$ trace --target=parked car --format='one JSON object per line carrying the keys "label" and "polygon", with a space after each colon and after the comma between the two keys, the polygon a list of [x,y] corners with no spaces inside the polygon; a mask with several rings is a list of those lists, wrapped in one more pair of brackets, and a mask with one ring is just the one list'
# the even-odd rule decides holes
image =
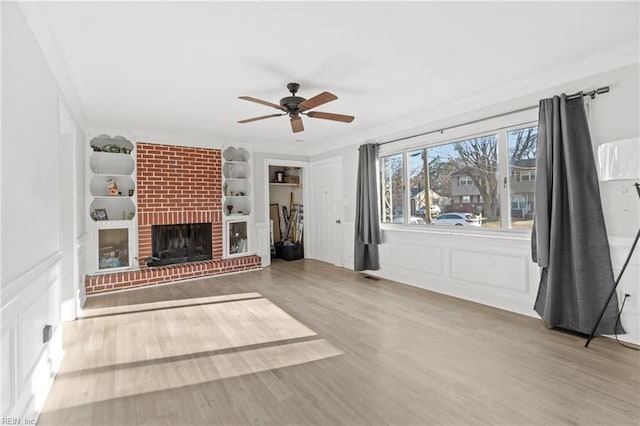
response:
{"label": "parked car", "polygon": [[[430,211],[430,217],[434,217],[440,214],[441,212],[441,208],[437,205],[431,205],[429,209]],[[424,209],[418,209],[415,211],[415,215],[419,217],[425,217],[426,215],[426,210]]]}
{"label": "parked car", "polygon": [[[414,216],[410,216],[409,223],[410,224],[426,224],[425,220],[423,218]],[[393,223],[397,223],[401,224],[404,223],[404,219],[402,217],[398,217],[393,220]]]}
{"label": "parked car", "polygon": [[432,223],[436,225],[442,225],[465,226],[474,226],[479,227],[481,226],[480,222],[477,217],[472,214],[468,213],[460,212],[452,212],[439,215],[437,218],[433,219]]}

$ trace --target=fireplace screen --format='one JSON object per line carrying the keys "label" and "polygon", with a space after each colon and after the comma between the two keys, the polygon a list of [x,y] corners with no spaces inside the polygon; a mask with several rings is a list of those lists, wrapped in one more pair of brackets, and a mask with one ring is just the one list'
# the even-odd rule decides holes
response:
{"label": "fireplace screen", "polygon": [[99,257],[99,269],[102,270],[129,266],[129,231],[126,227],[122,229],[100,229],[98,235]]}
{"label": "fireplace screen", "polygon": [[164,265],[197,261],[208,260],[212,259],[212,223],[196,223],[194,224],[162,225],[152,226],[152,256],[146,260],[149,266],[160,266]]}

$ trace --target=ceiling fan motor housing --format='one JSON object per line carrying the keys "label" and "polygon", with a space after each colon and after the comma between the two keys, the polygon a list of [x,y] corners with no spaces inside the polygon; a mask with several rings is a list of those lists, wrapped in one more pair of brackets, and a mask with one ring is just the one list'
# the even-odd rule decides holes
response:
{"label": "ceiling fan motor housing", "polygon": [[296,114],[300,111],[298,105],[306,99],[301,97],[295,96],[288,96],[290,97],[285,97],[280,100],[280,105],[286,108],[290,114]]}

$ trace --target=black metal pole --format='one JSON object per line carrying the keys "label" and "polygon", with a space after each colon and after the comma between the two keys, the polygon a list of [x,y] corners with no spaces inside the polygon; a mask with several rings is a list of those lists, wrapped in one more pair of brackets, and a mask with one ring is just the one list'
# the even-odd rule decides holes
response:
{"label": "black metal pole", "polygon": [[[593,338],[598,326],[601,321],[603,317],[607,307],[610,302],[617,287],[626,268],[631,259],[636,246],[640,237],[640,228],[635,237],[635,239],[631,247],[630,251],[616,280],[603,306],[599,315],[598,319],[593,327],[588,339],[585,344],[585,347],[588,347],[589,343]],[[634,183],[639,197],[640,199],[640,183]]]}

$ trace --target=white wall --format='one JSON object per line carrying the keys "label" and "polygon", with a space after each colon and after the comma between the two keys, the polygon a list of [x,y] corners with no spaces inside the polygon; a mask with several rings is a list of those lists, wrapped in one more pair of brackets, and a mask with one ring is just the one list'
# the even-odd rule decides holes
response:
{"label": "white wall", "polygon": [[[41,408],[62,356],[62,331],[60,325],[61,282],[60,267],[62,260],[59,225],[60,193],[58,186],[59,178],[59,104],[64,98],[53,74],[18,4],[2,2],[2,128],[1,189],[2,196],[1,229],[1,321],[0,325],[1,349],[2,392],[0,416],[35,418]],[[53,339],[43,344],[43,327],[47,324],[53,325]],[[79,132],[75,138],[83,141],[83,135]],[[85,169],[83,162],[78,169]]]}
{"label": "white wall", "polygon": [[[371,274],[461,298],[536,317],[533,307],[538,287],[539,274],[537,266],[530,261],[530,239],[528,234],[515,234],[485,233],[479,236],[461,232],[451,232],[398,225],[383,225],[383,243],[380,248],[381,269]],[[608,85],[612,91],[588,102],[594,152],[600,144],[615,140],[636,137],[640,134],[639,125],[639,66],[635,64],[560,85],[549,84],[548,88],[510,101],[494,104],[432,123],[416,123],[413,134],[458,124],[499,113],[537,104],[539,99],[561,93],[572,93]],[[632,186],[633,181],[603,182],[600,186],[615,275],[619,272],[640,223],[640,201]],[[312,156],[310,160],[314,161],[338,155],[343,157],[345,211],[345,267],[352,267],[355,208],[357,145]],[[622,318],[628,334],[620,337],[625,340],[640,344],[639,294],[640,290],[640,253],[638,249],[619,286],[621,293],[631,293],[632,297],[625,307]],[[395,148],[407,147],[417,143],[415,139],[397,143]],[[385,135],[381,140],[393,140],[395,135]]]}

